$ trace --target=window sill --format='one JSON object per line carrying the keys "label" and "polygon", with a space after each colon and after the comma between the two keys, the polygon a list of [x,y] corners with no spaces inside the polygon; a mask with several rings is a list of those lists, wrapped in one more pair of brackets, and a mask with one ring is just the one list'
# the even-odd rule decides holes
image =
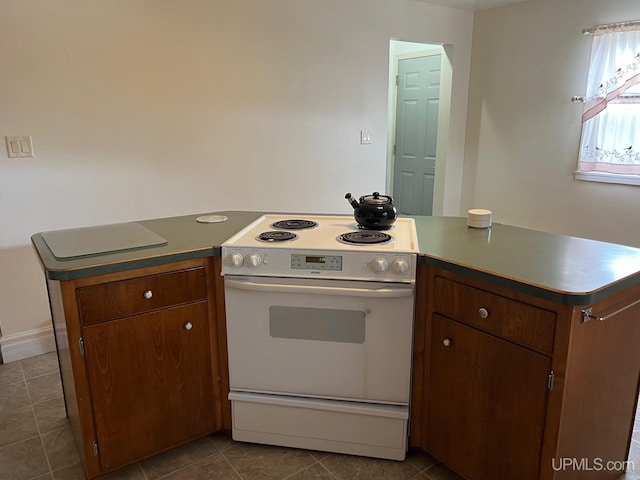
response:
{"label": "window sill", "polygon": [[610,183],[632,185],[640,185],[640,175],[629,175],[615,174],[600,172],[594,172],[574,171],[574,178],[577,180]]}

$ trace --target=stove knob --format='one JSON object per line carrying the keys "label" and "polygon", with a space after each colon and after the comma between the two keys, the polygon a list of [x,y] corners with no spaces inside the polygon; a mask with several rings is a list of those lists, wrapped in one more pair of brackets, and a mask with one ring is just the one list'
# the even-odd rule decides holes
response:
{"label": "stove knob", "polygon": [[403,275],[409,272],[409,263],[404,259],[400,258],[393,261],[391,265],[391,270],[394,274],[399,275]]}
{"label": "stove knob", "polygon": [[250,268],[255,268],[259,267],[262,263],[262,259],[260,255],[255,253],[251,253],[253,254],[249,254],[246,258],[247,266]]}
{"label": "stove knob", "polygon": [[379,274],[387,272],[389,268],[389,265],[387,260],[383,258],[377,258],[371,262],[370,265],[370,269],[375,273]]}
{"label": "stove knob", "polygon": [[229,255],[228,255],[227,259],[231,267],[238,268],[242,266],[244,259],[243,255],[240,253],[233,253]]}

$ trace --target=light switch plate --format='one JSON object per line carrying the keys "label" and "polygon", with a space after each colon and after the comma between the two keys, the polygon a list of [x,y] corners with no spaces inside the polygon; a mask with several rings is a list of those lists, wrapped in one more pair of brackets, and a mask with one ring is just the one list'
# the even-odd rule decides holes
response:
{"label": "light switch plate", "polygon": [[25,158],[34,157],[33,145],[31,136],[5,136],[5,138],[8,156],[10,158]]}
{"label": "light switch plate", "polygon": [[371,144],[371,131],[369,130],[361,130],[360,133],[360,141],[361,145],[370,144]]}

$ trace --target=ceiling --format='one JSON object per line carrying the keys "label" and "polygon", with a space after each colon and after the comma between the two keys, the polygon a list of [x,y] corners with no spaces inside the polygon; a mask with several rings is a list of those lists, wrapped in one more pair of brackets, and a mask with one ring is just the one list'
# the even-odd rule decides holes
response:
{"label": "ceiling", "polygon": [[479,10],[501,6],[518,3],[528,0],[416,0],[427,3],[450,7],[471,10]]}

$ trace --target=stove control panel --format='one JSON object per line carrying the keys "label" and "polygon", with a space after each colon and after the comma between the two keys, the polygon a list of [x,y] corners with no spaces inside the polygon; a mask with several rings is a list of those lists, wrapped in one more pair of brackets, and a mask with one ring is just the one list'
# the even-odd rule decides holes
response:
{"label": "stove control panel", "polygon": [[396,282],[415,282],[417,254],[398,252],[390,253],[357,251],[317,250],[290,250],[262,248],[232,247],[222,246],[223,263],[222,275],[237,275],[312,278]]}
{"label": "stove control panel", "polygon": [[332,255],[313,255],[291,254],[291,269],[318,270],[327,270],[342,271],[342,256]]}

